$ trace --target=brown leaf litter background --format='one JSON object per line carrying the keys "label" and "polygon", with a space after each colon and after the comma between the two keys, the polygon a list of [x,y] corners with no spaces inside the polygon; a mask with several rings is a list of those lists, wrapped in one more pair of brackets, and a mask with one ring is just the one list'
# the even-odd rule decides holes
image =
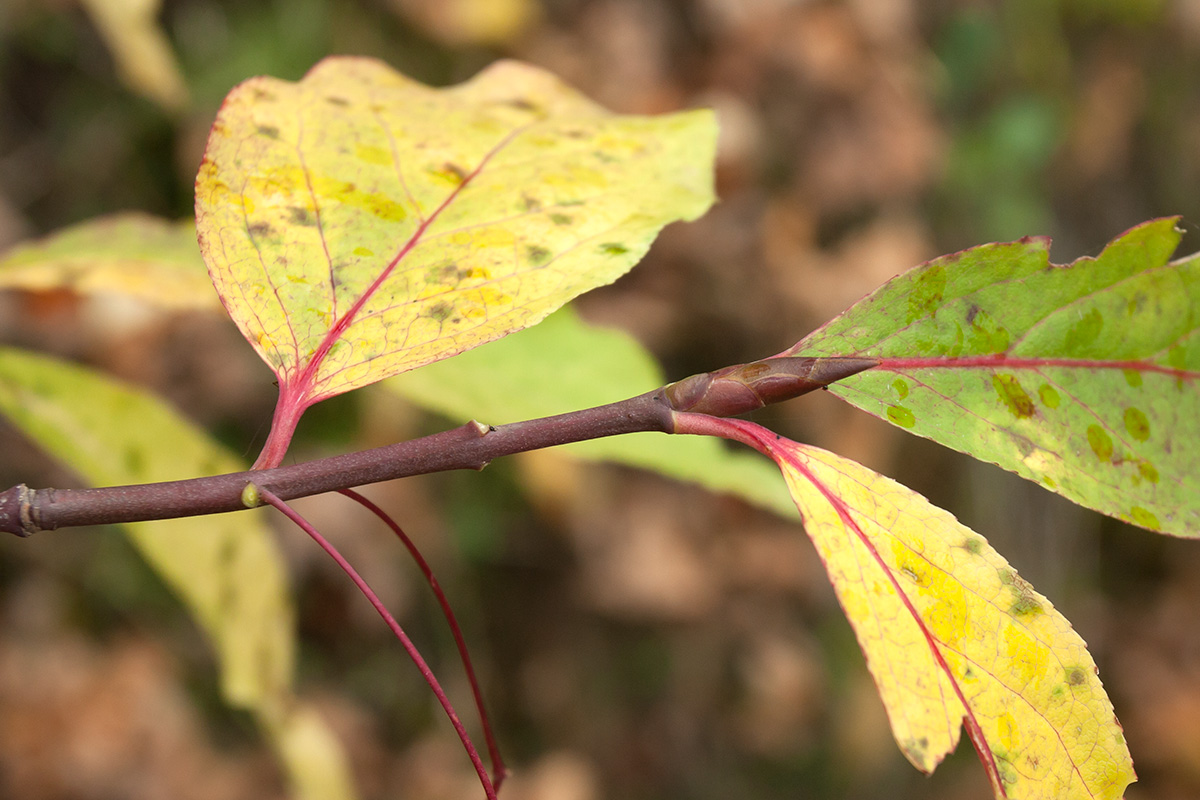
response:
{"label": "brown leaf litter background", "polygon": [[[549,68],[613,110],[639,114],[710,105],[720,114],[719,203],[700,223],[671,227],[632,275],[580,302],[587,319],[631,330],[676,377],[777,352],[890,276],[929,257],[987,241],[1050,233],[1056,261],[1095,253],[1118,232],[1154,215],[1184,214],[1189,251],[1200,245],[1200,14],[1188,0],[1081,0],[982,2],[727,0],[294,0],[290,2],[167,0],[154,29],[106,34],[98,1],[14,0],[0,10],[0,247],[98,214],[132,207],[172,218],[189,215],[194,171],[217,103],[236,81],[262,72],[294,80],[323,55],[349,52],[380,56],[412,77],[439,84],[461,81],[497,57],[515,57]],[[502,793],[513,800],[624,798],[937,798],[989,796],[972,753],[960,752],[930,780],[910,769],[889,737],[880,703],[813,551],[796,527],[738,502],[626,469],[581,465],[541,452],[468,474],[408,480],[371,491],[424,547],[464,619],[516,775]],[[248,720],[220,705],[210,655],[183,612],[113,531],[68,531],[0,544],[0,796],[39,800],[78,798],[282,798],[282,778]],[[1122,719],[1141,779],[1128,798],[1190,798],[1200,793],[1200,545],[1157,537],[1081,510],[1011,476],[911,438],[821,395],[764,411],[758,418],[781,433],[835,450],[909,484],[981,532],[1072,620],[1090,645]],[[468,763],[413,669],[351,585],[305,539],[280,526],[299,596],[302,693],[316,699],[349,748],[363,797],[463,798],[480,796]],[[228,323],[203,316],[161,317],[127,302],[54,294],[0,294],[0,341],[57,352],[154,389],[250,456],[261,442],[274,398],[269,376]],[[436,608],[394,541],[340,499],[316,498],[303,508],[359,564],[465,706],[467,694]],[[370,390],[314,407],[297,446],[302,457],[345,451],[434,430],[443,425]],[[68,485],[72,477],[0,426],[0,484]],[[158,74],[130,73],[139,46],[154,49]]]}

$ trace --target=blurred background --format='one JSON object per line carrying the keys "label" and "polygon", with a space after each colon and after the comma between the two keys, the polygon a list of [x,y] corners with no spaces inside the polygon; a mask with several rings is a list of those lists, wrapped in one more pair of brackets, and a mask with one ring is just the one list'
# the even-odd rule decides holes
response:
{"label": "blurred background", "polygon": [[[260,73],[294,80],[329,53],[372,54],[426,84],[458,83],[501,56],[543,65],[614,111],[649,114],[706,105],[719,113],[718,205],[696,224],[669,227],[639,268],[577,304],[588,320],[629,330],[677,377],[778,352],[891,276],[931,257],[987,241],[1051,234],[1056,262],[1094,254],[1124,229],[1155,216],[1182,214],[1187,252],[1200,244],[1200,4],[1189,0],[845,0],[274,0],[26,0],[0,3],[0,248],[100,214],[132,208],[175,219],[192,215],[192,182],[218,102],[235,83]],[[965,744],[931,779],[916,773],[893,744],[880,702],[815,554],[798,526],[730,499],[625,468],[578,464],[551,453],[515,458],[480,473],[411,479],[372,492],[423,547],[460,613],[515,775],[501,796],[541,800],[990,797],[981,768]],[[283,798],[283,779],[250,720],[220,703],[212,658],[194,624],[116,532],[97,529],[0,542],[0,798]],[[1128,798],[1188,798],[1200,795],[1200,546],[1153,535],[1082,510],[1012,476],[903,434],[822,394],[763,411],[758,420],[791,437],[825,446],[910,485],[981,533],[1072,621],[1090,645],[1124,726],[1140,777]],[[482,794],[458,743],[400,648],[343,576],[296,531],[279,528],[298,598],[301,693],[315,700],[346,745],[364,798],[467,798]],[[0,341],[60,354],[158,391],[250,460],[262,444],[275,396],[270,376],[229,323],[205,315],[157,317],[54,293],[0,295]],[[316,498],[303,508],[359,564],[470,714],[451,639],[418,575],[389,537],[343,503]],[[370,389],[312,408],[293,451],[301,458],[370,447],[446,426]],[[0,425],[0,484],[69,485],[72,477]]]}

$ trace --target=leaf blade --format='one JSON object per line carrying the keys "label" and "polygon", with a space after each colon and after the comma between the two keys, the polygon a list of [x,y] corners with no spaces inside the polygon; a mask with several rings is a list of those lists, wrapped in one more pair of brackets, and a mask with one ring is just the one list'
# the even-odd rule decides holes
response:
{"label": "leaf blade", "polygon": [[663,224],[700,215],[712,201],[713,124],[708,112],[692,112],[661,118],[617,118],[532,67],[502,61],[467,83],[444,90],[428,89],[371,60],[334,58],[321,62],[299,83],[254,78],[231,91],[218,117],[197,181],[197,219],[202,249],[221,298],[243,333],[280,378],[281,390],[301,409],[312,402],[439,359],[532,324],[572,297],[616,278],[636,263]]}
{"label": "leaf blade", "polygon": [[1035,592],[984,539],[914,492],[851,461],[822,450],[782,439],[740,419],[718,422],[777,461],[828,572],[881,693],[897,743],[913,765],[928,773],[957,745],[961,722],[974,742],[998,798],[1117,798],[1135,778],[1124,738],[1083,641],[1047,599]]}
{"label": "leaf blade", "polygon": [[881,367],[830,386],[830,390],[855,405],[911,431],[1034,480],[1076,502],[1149,529],[1185,536],[1200,535],[1200,457],[1177,443],[1200,432],[1200,258],[1167,261],[1180,239],[1170,219],[1139,225],[1109,245],[1100,256],[1061,266],[1049,263],[1047,239],[1034,239],[980,247],[932,261],[894,279],[787,352],[807,355],[854,354],[881,358]]}
{"label": "leaf blade", "polygon": [[[232,515],[154,521],[118,526],[197,620],[218,655],[222,694],[229,703],[253,713],[285,764],[294,790],[306,800],[355,797],[347,766],[334,738],[312,710],[297,700],[292,688],[295,644],[293,614],[282,557],[262,514],[255,510]],[[10,348],[0,348],[0,409],[19,429],[93,485],[116,485],[177,479],[242,470],[243,464],[154,397],[63,361]],[[298,744],[319,741],[333,748],[316,757],[310,750],[301,764]]]}

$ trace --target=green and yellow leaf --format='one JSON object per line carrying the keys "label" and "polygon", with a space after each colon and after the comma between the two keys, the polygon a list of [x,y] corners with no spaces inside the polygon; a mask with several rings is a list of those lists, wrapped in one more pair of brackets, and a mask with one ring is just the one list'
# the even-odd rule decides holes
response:
{"label": "green and yellow leaf", "polygon": [[654,118],[613,116],[540,70],[513,62],[496,63],[466,84],[439,90],[411,81],[376,60],[333,57],[321,62],[299,83],[253,78],[230,92],[214,124],[197,180],[197,222],[202,251],[221,299],[242,332],[279,377],[281,396],[271,440],[259,464],[277,463],[298,417],[311,403],[444,358],[530,325],[582,292],[614,280],[640,259],[662,226],[674,220],[695,218],[711,205],[715,126],[710,112],[696,111]]}
{"label": "green and yellow leaf", "polygon": [[937,259],[899,276],[790,349],[787,354],[868,356],[881,359],[881,366],[830,386],[830,390],[857,406],[902,427],[1031,479],[1085,506],[1153,530],[1184,536],[1200,536],[1200,451],[1188,444],[1200,436],[1200,257],[1169,261],[1180,237],[1169,218],[1139,225],[1110,244],[1097,258],[1085,258],[1068,265],[1050,264],[1046,238],[987,245]]}
{"label": "green and yellow leaf", "polygon": [[779,465],[859,641],[884,702],[896,741],[911,763],[929,773],[956,747],[963,727],[977,749],[997,798],[1056,800],[1118,798],[1135,778],[1123,734],[1085,644],[1068,621],[977,534],[918,494],[858,464],[820,449],[782,439],[758,426],[739,420],[720,420],[714,426],[770,455]]}
{"label": "green and yellow leaf", "polygon": [[[306,800],[339,800],[355,796],[348,769],[335,741],[314,713],[297,700],[292,689],[295,646],[293,612],[281,555],[260,510],[230,515],[155,521],[120,526],[132,543],[187,607],[208,636],[219,658],[222,693],[229,703],[253,712],[284,762],[296,794]],[[81,368],[46,357],[0,347],[0,411],[23,432],[92,485],[119,485],[179,479],[243,470],[242,463],[154,397]],[[314,762],[311,751],[304,758],[304,742],[322,741],[332,748]]]}

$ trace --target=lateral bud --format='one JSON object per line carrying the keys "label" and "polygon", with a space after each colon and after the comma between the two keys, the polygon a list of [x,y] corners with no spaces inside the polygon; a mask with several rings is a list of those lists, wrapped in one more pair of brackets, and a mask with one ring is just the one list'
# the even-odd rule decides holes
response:
{"label": "lateral bud", "polygon": [[777,357],[692,376],[665,387],[665,396],[673,411],[706,414],[719,417],[736,416],[761,408],[769,404],[791,399],[878,365],[876,359],[831,357]]}
{"label": "lateral bud", "polygon": [[38,527],[32,518],[30,500],[33,493],[25,484],[18,484],[0,494],[0,531],[9,533],[25,538],[38,531]]}

